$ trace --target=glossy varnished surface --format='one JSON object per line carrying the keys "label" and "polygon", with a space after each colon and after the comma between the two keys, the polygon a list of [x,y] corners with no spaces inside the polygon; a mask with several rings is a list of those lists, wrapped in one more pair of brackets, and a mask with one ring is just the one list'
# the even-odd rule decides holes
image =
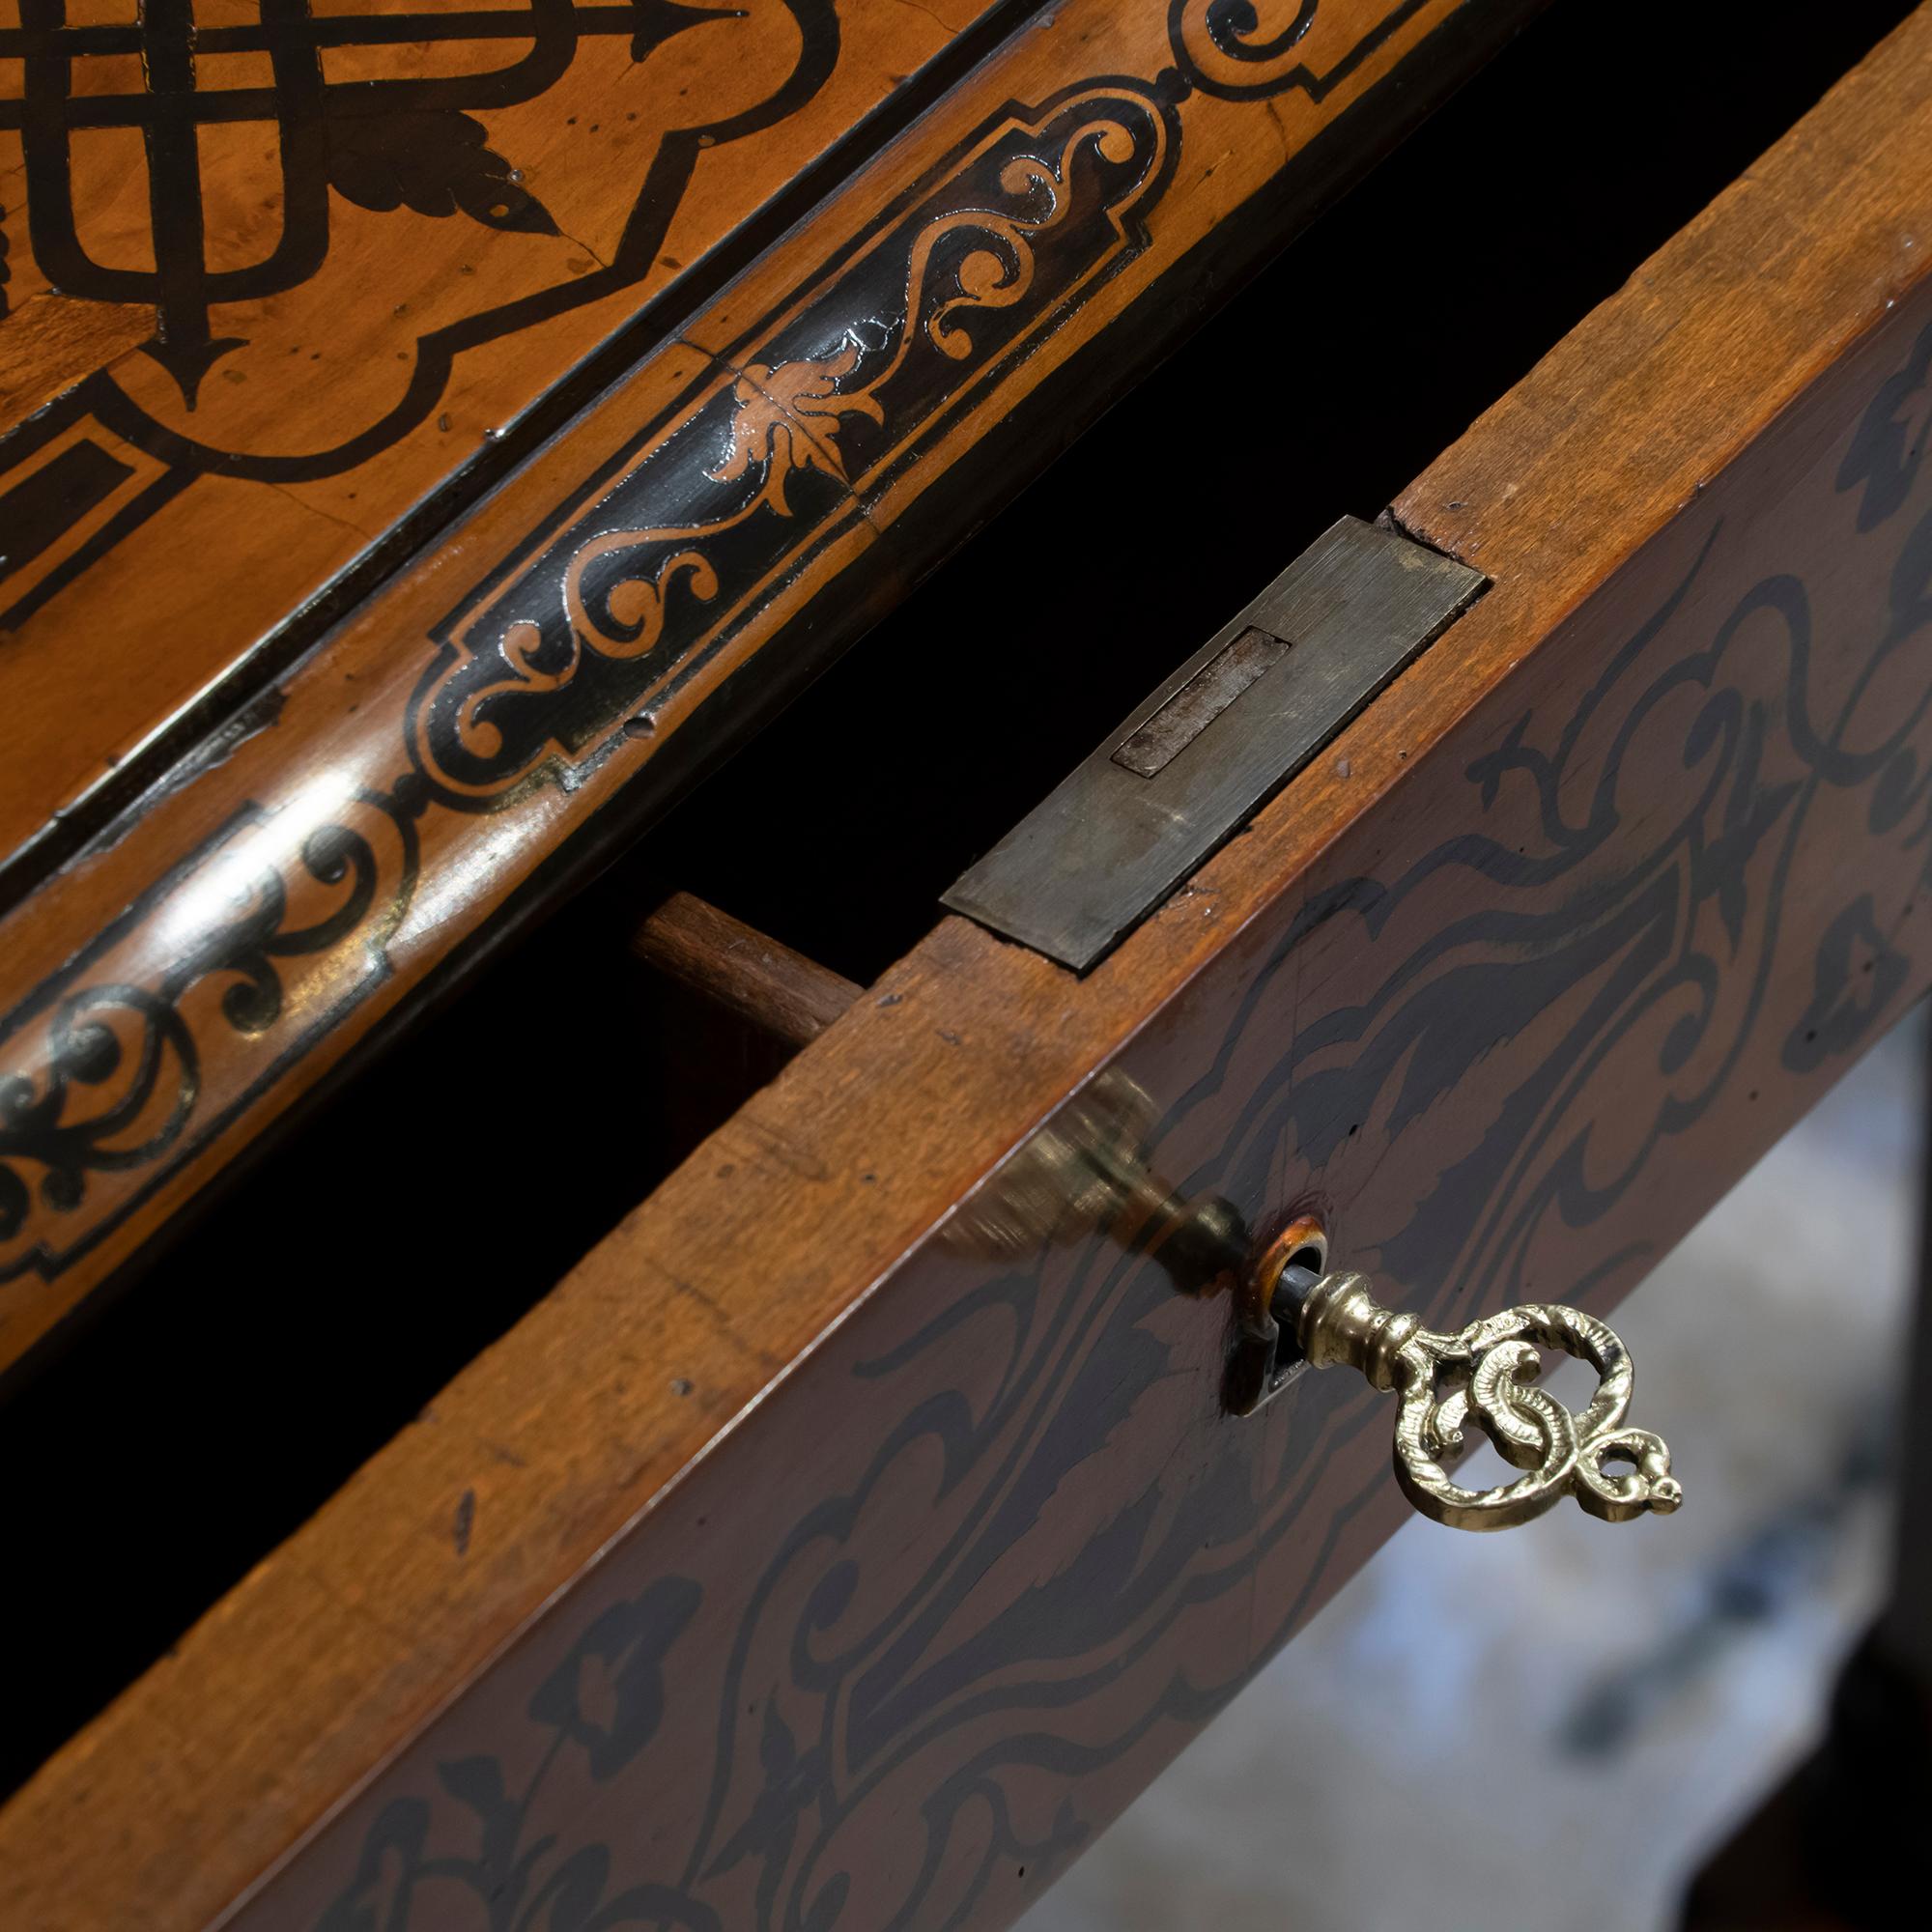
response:
{"label": "glossy varnished surface", "polygon": [[[1292,34],[1240,37],[1205,5],[1141,10],[1079,0],[1025,27],[625,380],[484,507],[246,707],[101,838],[1,923],[0,1363],[17,1357],[357,1040],[395,1016],[456,948],[475,948],[556,884],[546,865],[583,831],[660,805],[727,740],[786,696],[1109,395],[1088,376],[1039,418],[1023,452],[1009,440],[1076,349],[1105,335],[1138,345],[1109,359],[1109,384],[1208,300],[1197,251],[1212,240],[1235,262],[1264,247],[1506,35],[1526,6],[1336,0],[1297,11]],[[151,590],[141,609],[168,636],[185,621]],[[21,638],[76,607],[66,592],[43,606]],[[1189,287],[1152,293],[1170,269]],[[971,467],[996,435],[1001,460]]]}
{"label": "glossy varnished surface", "polygon": [[990,0],[923,10],[896,0],[753,0],[726,8],[667,0],[536,0],[469,9],[373,0],[328,9],[223,0],[11,0],[0,15],[0,214],[10,245],[0,322],[0,487],[9,540],[0,573],[0,705],[34,726],[0,772],[0,863],[47,831],[53,812],[99,816],[89,795],[131,757],[157,773],[142,743],[216,684],[262,687],[269,668],[246,660],[373,545],[396,549],[398,520],[446,490],[471,493],[501,461],[525,412],[619,328],[650,343],[719,280],[708,255],[984,13]]}
{"label": "glossy varnished surface", "polygon": [[1405,495],[1399,519],[1489,573],[1492,590],[1236,843],[1085,980],[952,920],[880,982],[149,1677],[0,1813],[0,1903],[28,1923],[202,1925],[360,1778],[381,1773],[243,1907],[242,1926],[467,1926],[513,1884],[521,1910],[650,1913],[691,1925],[1001,1924],[1170,1755],[1397,1520],[1381,1413],[1344,1379],[1306,1376],[1255,1424],[1218,1413],[1226,1298],[1181,1298],[1154,1258],[1090,1236],[987,1258],[976,1187],[1044,1121],[1091,1107],[1090,1074],[1148,1096],[1152,1166],[1187,1199],[1222,1198],[1255,1229],[1313,1197],[1343,1252],[1435,1323],[1547,1292],[1599,1307],[1616,1296],[1932,974],[1920,829],[1932,735],[1932,473],[1921,461],[1932,300],[1920,241],[1932,219],[1932,19],[1920,15]]}

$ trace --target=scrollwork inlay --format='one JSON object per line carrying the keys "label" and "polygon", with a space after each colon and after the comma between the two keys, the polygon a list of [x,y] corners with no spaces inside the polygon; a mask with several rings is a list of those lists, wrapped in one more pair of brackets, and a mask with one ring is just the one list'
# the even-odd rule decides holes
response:
{"label": "scrollwork inlay", "polygon": [[950,406],[1142,245],[1133,223],[1164,183],[1174,144],[1169,107],[1125,88],[1083,88],[1029,119],[1004,119],[980,137],[946,179],[886,223],[846,272],[795,303],[788,318],[730,360],[735,374],[652,442],[629,471],[550,546],[539,564],[456,633],[417,700],[412,748],[425,774],[450,803],[500,806],[546,762],[592,760],[620,721],[717,638],[741,598],[804,548],[858,515],[860,501],[941,405]]}

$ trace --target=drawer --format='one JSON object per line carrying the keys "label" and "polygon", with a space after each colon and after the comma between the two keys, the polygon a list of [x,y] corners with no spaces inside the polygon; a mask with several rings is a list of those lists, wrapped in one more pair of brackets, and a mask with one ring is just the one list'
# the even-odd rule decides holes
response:
{"label": "drawer", "polygon": [[[668,875],[779,935],[763,944],[680,900],[638,941],[652,959],[762,1018],[774,1077],[751,1093],[668,1006],[691,1118],[727,1117],[0,1809],[0,1918],[37,1927],[433,1928],[522,1924],[1007,1925],[1404,1520],[1384,1402],[1343,1372],[1301,1372],[1252,1415],[1231,1414],[1243,1270],[1297,1216],[1435,1329],[1540,1297],[1606,1311],[1932,978],[1925,842],[1932,718],[1932,12],[1919,9],[1647,259],[1604,260],[1605,298],[1520,370],[1525,318],[1445,406],[1387,371],[1372,393],[1309,402],[1373,430],[1298,448],[1296,375],[1272,359],[1279,270],[1140,395],[777,724],[737,778],[697,793],[615,877],[619,894]],[[1312,538],[1218,553],[1172,471],[1142,479],[1170,531],[1140,591],[1147,546],[1121,543],[1123,453],[1163,447],[1141,409],[1191,391],[1249,451],[1258,528],[1343,487],[1350,453],[1447,406],[1474,417],[1382,511],[1382,540],[1482,578],[1484,589],[1084,971],[955,914],[884,962],[865,956],[949,882],[897,874],[992,845],[1050,754],[1055,778]],[[392,1085],[398,1168],[420,1140],[456,1143],[395,1176],[326,1163],[312,1138],[259,1170],[269,1265],[298,1201],[327,1221],[386,1194],[414,1219],[350,1235],[374,1286],[335,1402],[382,1382],[383,1317],[406,1291],[455,1309],[477,1257],[570,1211],[582,1174],[624,1171],[626,1058],[581,926],[488,969],[437,1024],[451,1067],[502,1056],[496,1116]],[[1283,261],[1289,274],[1372,253],[1345,226],[1376,210],[1378,176]],[[870,830],[809,869],[811,773]],[[923,643],[966,645],[980,602],[985,661],[894,684]],[[1087,553],[1065,594],[1002,576],[1003,561]],[[1027,629],[1078,646],[1033,687],[1013,657]],[[914,550],[888,492],[865,542]]]}

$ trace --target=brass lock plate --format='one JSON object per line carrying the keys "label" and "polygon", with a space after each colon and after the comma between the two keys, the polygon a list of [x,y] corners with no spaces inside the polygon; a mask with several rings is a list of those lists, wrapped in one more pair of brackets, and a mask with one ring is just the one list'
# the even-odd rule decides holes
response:
{"label": "brass lock plate", "polygon": [[943,904],[1081,973],[1089,969],[1163,900],[1472,603],[1489,582],[1483,575],[1389,530],[1347,517],[1335,524],[1152,695],[1027,818],[952,885]]}

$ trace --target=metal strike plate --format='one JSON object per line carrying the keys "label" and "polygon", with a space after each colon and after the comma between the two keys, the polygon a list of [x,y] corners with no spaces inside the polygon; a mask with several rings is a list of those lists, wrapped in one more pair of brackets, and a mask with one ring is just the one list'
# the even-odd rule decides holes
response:
{"label": "metal strike plate", "polygon": [[1161,902],[1461,613],[1488,584],[1485,576],[1394,533],[1347,517],[1334,525],[1151,696],[1026,819],[952,885],[943,904],[1084,973]]}

